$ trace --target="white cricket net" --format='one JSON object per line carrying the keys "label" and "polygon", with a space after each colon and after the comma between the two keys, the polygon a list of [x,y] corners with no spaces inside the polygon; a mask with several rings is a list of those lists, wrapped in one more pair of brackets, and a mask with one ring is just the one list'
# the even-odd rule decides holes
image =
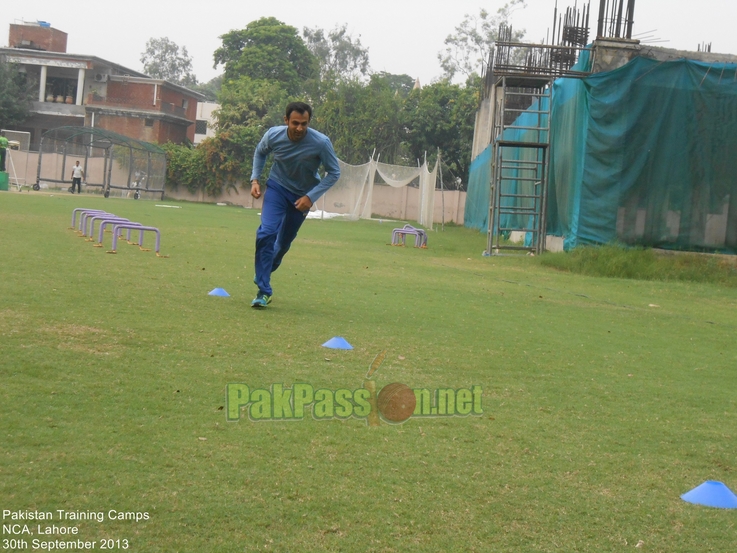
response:
{"label": "white cricket net", "polygon": [[362,201],[369,182],[373,183],[375,169],[372,162],[357,166],[349,165],[339,160],[341,176],[335,184],[325,194],[318,204],[324,212],[328,212],[344,214],[351,220],[358,220],[361,215]]}
{"label": "white cricket net", "polygon": [[372,160],[366,164],[355,166],[346,164],[339,160],[341,176],[334,186],[330,188],[316,206],[325,212],[342,213],[352,220],[363,218],[371,218],[375,194],[379,192],[376,188],[384,186],[376,181],[376,172],[387,186],[394,188],[410,186],[418,189],[417,208],[411,213],[416,213],[417,222],[427,228],[433,228],[434,194],[437,177],[437,165],[430,171],[425,163],[418,167],[411,167],[392,165]]}

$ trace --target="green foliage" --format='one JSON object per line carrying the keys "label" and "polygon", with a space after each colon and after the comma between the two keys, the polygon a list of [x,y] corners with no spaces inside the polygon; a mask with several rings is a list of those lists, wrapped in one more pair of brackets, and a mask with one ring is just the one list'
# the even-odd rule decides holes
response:
{"label": "green foliage", "polygon": [[207,101],[216,102],[222,86],[223,79],[223,75],[215,77],[206,83],[198,83],[198,84],[189,86],[190,89],[204,95]]}
{"label": "green foliage", "polygon": [[452,84],[447,79],[411,92],[407,99],[403,115],[403,120],[407,133],[405,140],[410,154],[415,159],[421,159],[426,151],[432,160],[439,149],[444,163],[452,174],[466,181],[471,161],[470,156],[472,145],[476,110],[478,105],[478,95],[476,87],[464,87]]}
{"label": "green foliage", "polygon": [[197,80],[192,71],[192,60],[187,51],[186,47],[181,47],[166,37],[161,38],[151,38],[147,41],[145,50],[141,55],[140,59],[145,73],[154,78],[161,79],[184,86],[193,86],[197,84]]}
{"label": "green foliage", "polygon": [[283,124],[284,109],[289,100],[286,91],[276,82],[261,80],[254,80],[244,76],[234,80],[229,80],[224,83],[220,95],[221,108],[216,112],[217,124],[217,133],[213,145],[213,151],[207,156],[211,163],[218,168],[218,174],[232,184],[238,181],[248,182],[250,178],[254,151],[264,133],[268,128]]}
{"label": "green foliage", "polygon": [[[383,72],[371,76],[366,83],[362,80],[369,70],[368,50],[347,33],[345,25],[329,30],[304,28],[304,41],[294,28],[272,18],[262,18],[247,25],[245,29],[233,31],[221,36],[222,45],[214,54],[215,64],[225,66],[218,98],[221,107],[217,113],[216,136],[200,145],[197,153],[180,153],[170,174],[171,184],[177,180],[188,188],[202,186],[210,193],[249,180],[253,153],[264,132],[270,127],[282,124],[284,107],[289,100],[298,99],[312,103],[314,110],[312,126],[330,137],[339,157],[347,163],[358,164],[365,163],[374,150],[387,163],[413,164],[428,153],[431,164],[439,147],[444,163],[444,176],[454,182],[456,175],[465,179],[468,171],[475,113],[477,102],[474,83],[463,88],[443,81],[413,92],[415,80],[408,75],[396,75]],[[202,177],[198,172],[204,166],[208,176]]]}
{"label": "green foliage", "polygon": [[289,94],[298,94],[302,89],[303,82],[317,77],[319,70],[318,62],[300,37],[296,28],[287,25],[272,17],[268,17],[249,23],[245,29],[232,31],[221,36],[222,44],[214,53],[215,66],[224,65],[225,71],[225,80],[235,80],[241,77],[247,77],[254,80],[266,80],[280,83]]}
{"label": "green foliage", "polygon": [[234,188],[240,183],[249,182],[254,151],[266,129],[283,123],[283,110],[288,98],[278,83],[253,80],[245,76],[224,82],[220,94],[221,107],[216,113],[216,136],[203,141],[196,148],[182,147],[170,144],[166,146],[168,162],[167,184],[172,187],[183,185],[192,193],[203,188],[208,195],[218,195],[224,188]]}
{"label": "green foliage", "polygon": [[23,73],[18,72],[19,67],[15,64],[5,62],[0,56],[0,128],[10,129],[15,125],[21,124],[29,115],[32,102],[35,98],[36,84]]}
{"label": "green foliage", "polygon": [[205,147],[193,148],[186,146],[170,143],[162,146],[166,152],[167,160],[167,166],[166,185],[172,188],[176,188],[180,185],[186,187],[189,192],[194,194],[203,189],[211,189],[214,183],[212,181],[213,174],[206,165],[205,152]]}
{"label": "green foliage", "polygon": [[[452,80],[456,75],[462,75],[467,78],[475,73],[479,74],[482,67],[488,62],[490,53],[498,36],[499,26],[504,23],[508,25],[512,12],[516,9],[526,7],[525,0],[509,0],[505,5],[498,9],[495,15],[491,15],[485,9],[481,9],[478,16],[466,15],[463,21],[455,30],[455,34],[448,35],[444,42],[446,46],[444,51],[438,53],[438,59],[445,73],[445,77]],[[524,30],[513,32],[513,40],[521,40],[524,35]]]}
{"label": "green foliage", "polygon": [[646,280],[701,282],[719,284],[731,287],[737,287],[737,265],[732,257],[698,254],[676,253],[656,253],[653,249],[634,248],[614,244],[598,246],[584,246],[576,248],[570,252],[560,253],[547,253],[539,259],[543,265],[574,273],[594,276]]}
{"label": "green foliage", "polygon": [[354,39],[347,31],[347,24],[337,26],[332,30],[326,33],[323,29],[317,28],[312,29],[304,28],[303,33],[308,48],[319,62],[320,66],[320,80],[330,82],[360,79],[369,73],[369,58],[368,49],[363,47],[359,39]]}
{"label": "green foliage", "polygon": [[338,83],[335,88],[329,91],[323,104],[316,110],[314,126],[330,137],[337,153],[342,160],[352,164],[366,163],[375,148],[382,160],[391,163],[395,162],[400,149],[403,133],[401,122],[402,99],[395,94],[384,78],[372,77],[367,86],[357,81],[350,81]]}
{"label": "green foliage", "polygon": [[277,82],[266,80],[254,79],[244,76],[234,79],[225,79],[220,92],[219,99],[221,106],[216,114],[218,131],[224,131],[237,125],[259,126],[258,132],[262,133],[269,127],[274,125],[283,124],[284,109],[289,97],[281,85]]}
{"label": "green foliage", "polygon": [[411,92],[415,85],[416,80],[407,74],[393,74],[382,71],[374,74],[373,77],[385,80],[391,89],[396,93],[403,97],[405,97]]}

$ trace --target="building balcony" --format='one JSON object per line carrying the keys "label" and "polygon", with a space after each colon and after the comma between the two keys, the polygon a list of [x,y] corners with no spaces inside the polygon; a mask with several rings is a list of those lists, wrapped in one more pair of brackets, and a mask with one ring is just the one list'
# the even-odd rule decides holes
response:
{"label": "building balcony", "polygon": [[59,102],[32,102],[32,111],[39,114],[48,115],[83,117],[85,116],[85,107],[72,104],[68,104]]}

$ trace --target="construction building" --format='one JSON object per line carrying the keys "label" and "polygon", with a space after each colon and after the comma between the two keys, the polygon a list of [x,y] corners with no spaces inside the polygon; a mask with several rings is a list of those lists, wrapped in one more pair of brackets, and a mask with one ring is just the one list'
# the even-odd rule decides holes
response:
{"label": "construction building", "polygon": [[600,0],[596,39],[589,43],[589,6],[556,14],[551,44],[522,44],[511,40],[512,32],[503,28],[484,76],[485,86],[477,117],[464,224],[488,232],[487,256],[508,253],[539,253],[546,249],[570,249],[580,245],[616,242],[660,248],[737,253],[737,56],[712,53],[709,46],[690,52],[658,47],[633,38],[634,0]]}

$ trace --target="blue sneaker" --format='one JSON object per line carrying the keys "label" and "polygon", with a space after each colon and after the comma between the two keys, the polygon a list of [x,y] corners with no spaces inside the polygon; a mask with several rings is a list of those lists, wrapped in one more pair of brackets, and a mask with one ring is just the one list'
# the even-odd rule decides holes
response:
{"label": "blue sneaker", "polygon": [[272,301],[272,297],[261,292],[259,292],[254,300],[252,301],[251,306],[255,308],[264,308]]}

